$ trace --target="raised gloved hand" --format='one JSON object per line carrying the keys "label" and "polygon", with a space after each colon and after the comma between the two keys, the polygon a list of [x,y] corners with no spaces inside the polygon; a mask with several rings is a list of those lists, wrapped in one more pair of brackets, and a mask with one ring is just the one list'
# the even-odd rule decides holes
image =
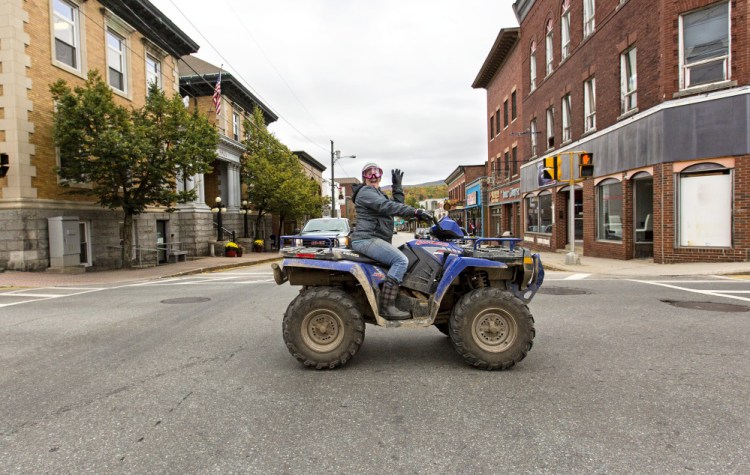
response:
{"label": "raised gloved hand", "polygon": [[415,212],[415,217],[419,220],[420,220],[428,222],[432,222],[433,218],[432,214],[427,211],[423,209],[416,209]]}
{"label": "raised gloved hand", "polygon": [[402,185],[403,172],[399,169],[396,169],[392,170],[392,185],[394,186],[398,186]]}

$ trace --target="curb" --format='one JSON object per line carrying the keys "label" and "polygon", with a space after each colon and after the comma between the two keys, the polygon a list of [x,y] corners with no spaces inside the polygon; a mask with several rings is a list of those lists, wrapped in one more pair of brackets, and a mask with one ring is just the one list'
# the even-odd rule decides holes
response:
{"label": "curb", "polygon": [[159,278],[169,278],[203,273],[212,271],[228,269],[245,267],[272,262],[282,259],[280,255],[279,257],[266,258],[253,261],[223,264],[207,267],[197,268],[172,274],[162,276]]}

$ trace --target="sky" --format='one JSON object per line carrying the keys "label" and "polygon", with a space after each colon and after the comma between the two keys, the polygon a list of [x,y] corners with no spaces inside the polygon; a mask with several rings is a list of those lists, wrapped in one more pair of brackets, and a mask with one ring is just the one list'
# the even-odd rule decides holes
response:
{"label": "sky", "polygon": [[509,0],[215,0],[149,0],[200,46],[197,57],[228,70],[280,118],[268,127],[290,150],[304,150],[327,167],[323,177],[330,178],[331,139],[342,157],[335,163],[335,177],[358,177],[364,164],[376,161],[386,172],[381,185],[390,185],[390,169],[402,169],[405,185],[444,180],[459,165],[482,164],[487,159],[486,90],[471,87],[501,28],[518,26]]}

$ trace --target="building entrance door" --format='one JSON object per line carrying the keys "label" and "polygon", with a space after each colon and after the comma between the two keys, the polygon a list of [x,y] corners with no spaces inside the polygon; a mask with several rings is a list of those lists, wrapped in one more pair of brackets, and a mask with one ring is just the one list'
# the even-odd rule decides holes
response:
{"label": "building entrance door", "polygon": [[633,207],[634,251],[634,257],[639,258],[653,257],[653,178],[649,175],[645,174],[641,177],[637,177],[632,180],[633,186],[633,195],[634,203]]}
{"label": "building entrance door", "polygon": [[157,254],[157,258],[159,263],[163,263],[167,261],[166,242],[167,244],[167,220],[156,220],[156,242],[158,251]]}
{"label": "building entrance door", "polygon": [[[576,188],[574,191],[574,238],[576,242],[583,241],[583,190]],[[568,214],[569,204],[569,192],[567,188],[560,192],[565,194],[565,208],[564,212],[557,215],[564,216],[564,225],[566,229],[565,238],[566,245],[569,245],[569,235],[567,231],[567,227],[569,222]]]}

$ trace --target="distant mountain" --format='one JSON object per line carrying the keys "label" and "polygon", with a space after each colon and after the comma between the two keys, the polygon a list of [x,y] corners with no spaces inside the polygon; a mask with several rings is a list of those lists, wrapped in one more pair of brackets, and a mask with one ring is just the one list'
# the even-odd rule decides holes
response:
{"label": "distant mountain", "polygon": [[[445,186],[445,182],[442,180],[436,180],[438,181],[428,182],[420,184],[407,185],[403,185],[403,188],[427,187],[441,186]],[[386,186],[381,186],[381,190],[390,191],[391,185]]]}

